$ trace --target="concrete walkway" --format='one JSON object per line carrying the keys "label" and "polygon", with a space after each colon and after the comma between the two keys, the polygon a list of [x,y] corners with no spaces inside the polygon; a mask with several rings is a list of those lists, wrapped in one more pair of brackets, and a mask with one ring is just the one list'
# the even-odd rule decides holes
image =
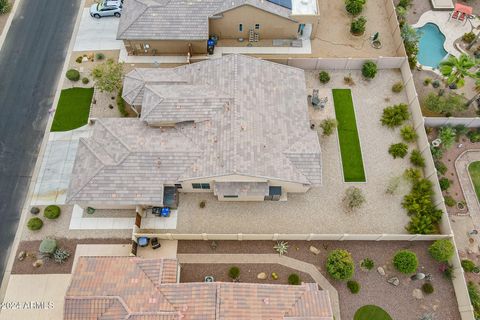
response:
{"label": "concrete walkway", "polygon": [[314,265],[295,259],[275,254],[178,254],[177,258],[180,264],[185,263],[192,264],[196,263],[203,264],[212,264],[216,263],[227,264],[240,264],[244,263],[249,264],[278,264],[309,274],[322,289],[329,292],[335,319],[340,320],[340,312],[338,292],[320,272]]}
{"label": "concrete walkway", "polygon": [[[469,215],[469,219],[455,219],[463,225],[467,224],[468,228],[460,226],[458,226],[459,228],[453,227],[459,232],[454,232],[457,245],[460,249],[470,250],[477,253],[479,250],[478,246],[472,246],[469,241],[470,237],[466,234],[473,229],[480,229],[480,205],[472,183],[468,169],[469,165],[473,162],[480,161],[480,150],[465,150],[455,161],[455,168],[465,200],[467,204]],[[473,236],[476,241],[474,243],[480,243],[480,237],[479,235]]]}

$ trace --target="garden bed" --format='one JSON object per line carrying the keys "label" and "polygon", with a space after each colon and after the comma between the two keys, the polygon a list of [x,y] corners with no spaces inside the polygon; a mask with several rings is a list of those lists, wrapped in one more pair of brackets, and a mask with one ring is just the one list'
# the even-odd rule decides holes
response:
{"label": "garden bed", "polygon": [[469,172],[477,197],[480,202],[480,161],[476,161],[471,163],[468,168]]}
{"label": "garden bed", "polygon": [[365,175],[361,148],[358,133],[354,108],[350,89],[332,89],[335,112],[338,123],[338,135],[342,160],[343,171],[345,182],[365,182]]}
{"label": "garden bed", "polygon": [[[213,276],[216,282],[230,282],[233,280],[228,276],[229,269],[233,266],[240,268],[240,274],[239,281],[245,283],[288,284],[288,276],[293,273],[298,274],[302,282],[309,283],[315,282],[310,275],[278,264],[197,264],[181,264],[180,282],[203,282],[206,276]],[[268,278],[263,280],[256,278],[259,273],[265,273]],[[274,271],[278,276],[278,280],[274,280],[271,275]]]}
{"label": "garden bed", "polygon": [[[460,319],[454,291],[451,281],[443,277],[438,268],[438,263],[429,256],[427,249],[431,242],[375,241],[289,241],[289,248],[287,256],[313,264],[326,276],[339,293],[341,314],[342,319],[352,319],[356,311],[361,307],[368,304],[378,305],[387,311],[393,319],[416,319],[427,312],[434,312],[437,320],[456,320]],[[178,241],[178,253],[197,253],[211,254],[222,253],[239,254],[243,253],[252,254],[275,253],[272,246],[276,243],[272,241],[217,241],[217,247],[215,251],[210,248],[211,241]],[[394,254],[397,250],[406,248],[416,252],[419,262],[419,271],[432,274],[433,278],[432,283],[435,291],[431,295],[426,295],[420,301],[412,296],[412,291],[421,287],[424,281],[411,281],[407,275],[403,275],[395,271],[391,263]],[[360,292],[356,295],[350,293],[345,283],[331,279],[325,272],[326,257],[328,252],[338,248],[346,249],[351,253],[356,263],[356,269],[353,279],[359,282],[361,286]],[[368,272],[361,271],[357,262],[367,257],[373,259],[375,263],[375,268]],[[400,280],[399,286],[395,287],[388,283],[387,279],[396,275]],[[309,246],[314,246],[320,250],[320,255],[315,255],[309,251]],[[382,276],[375,270],[379,266],[384,267],[387,276]],[[226,274],[222,268],[219,273]]]}
{"label": "garden bed", "polygon": [[[44,264],[40,267],[36,268],[31,265],[38,259],[38,252],[41,241],[24,241],[20,242],[16,253],[16,257],[12,269],[12,274],[66,274],[71,273],[77,244],[126,244],[131,243],[131,239],[68,239],[62,238],[57,240],[57,247],[65,249],[70,253],[70,256],[64,264],[58,264],[53,261],[53,259],[44,259]],[[28,255],[23,261],[19,261],[17,257],[21,251],[25,251]]]}

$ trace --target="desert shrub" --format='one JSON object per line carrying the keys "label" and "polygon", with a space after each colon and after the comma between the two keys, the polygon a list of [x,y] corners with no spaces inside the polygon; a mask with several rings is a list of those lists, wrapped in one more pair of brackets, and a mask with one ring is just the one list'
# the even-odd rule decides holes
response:
{"label": "desert shrub", "polygon": [[365,0],[346,0],[345,3],[345,7],[347,12],[355,16],[359,14],[363,11],[363,7],[365,3]]}
{"label": "desert shrub", "polygon": [[480,142],[480,131],[476,130],[472,130],[467,133],[467,136],[472,143]]}
{"label": "desert shrub", "polygon": [[205,208],[206,206],[206,202],[207,201],[204,200],[200,201],[199,206],[201,209]]}
{"label": "desert shrub", "polygon": [[328,118],[321,121],[320,126],[322,129],[324,137],[325,136],[329,136],[333,133],[337,126],[337,122],[336,120],[331,118]]}
{"label": "desert shrub", "polygon": [[350,32],[355,35],[360,35],[364,33],[365,32],[366,24],[367,21],[365,17],[362,16],[355,19],[351,22]]}
{"label": "desert shrub", "polygon": [[416,149],[412,151],[410,157],[410,162],[414,165],[418,167],[425,167],[425,160],[420,151]]}
{"label": "desert shrub", "polygon": [[87,77],[83,77],[82,79],[82,83],[84,84],[88,84],[90,81]]}
{"label": "desert shrub", "polygon": [[375,76],[377,72],[377,65],[372,61],[368,61],[364,63],[362,67],[362,74],[365,78],[369,79],[373,79]]}
{"label": "desert shrub", "polygon": [[435,167],[440,174],[443,175],[447,172],[448,169],[446,165],[441,161],[438,160],[434,162],[435,166]]}
{"label": "desert shrub", "polygon": [[450,188],[450,184],[451,182],[448,178],[442,177],[444,178],[440,178],[439,181],[440,187],[442,191],[448,190]]}
{"label": "desert shrub", "polygon": [[53,255],[54,261],[59,264],[61,264],[65,263],[68,258],[69,258],[70,254],[66,249],[61,248],[57,248],[54,252]]}
{"label": "desert shrub", "polygon": [[360,290],[360,285],[357,281],[353,280],[349,280],[348,282],[347,280],[347,286],[348,288],[352,294],[357,294]]}
{"label": "desert shrub", "polygon": [[369,270],[373,269],[374,265],[374,261],[373,260],[369,258],[365,258],[360,262],[360,266],[365,269],[368,270]]}
{"label": "desert shrub", "polygon": [[388,152],[394,159],[399,158],[404,158],[408,152],[408,146],[404,143],[396,143],[389,146]]}
{"label": "desert shrub", "polygon": [[78,63],[82,63],[83,59],[83,56],[78,56],[80,57],[77,57],[75,61]]}
{"label": "desert shrub", "polygon": [[95,60],[99,60],[97,61],[103,60],[105,59],[105,55],[102,53],[96,53],[95,56]]}
{"label": "desert shrub", "polygon": [[46,217],[48,219],[56,219],[60,216],[61,212],[61,208],[55,205],[48,205],[44,210],[44,217]]}
{"label": "desert shrub", "polygon": [[400,134],[402,138],[405,142],[412,142],[416,140],[418,135],[417,134],[414,128],[410,125],[406,125],[400,129]]}
{"label": "desert shrub", "polygon": [[462,37],[462,40],[467,43],[470,43],[474,41],[476,36],[473,32],[467,32],[469,33],[464,33]]}
{"label": "desert shrub", "polygon": [[398,188],[399,184],[400,186],[401,177],[396,176],[391,178],[390,178],[388,183],[387,186],[386,193],[391,195],[395,194],[395,192]]}
{"label": "desert shrub", "polygon": [[327,259],[326,266],[327,271],[331,277],[337,280],[345,280],[349,279],[353,276],[354,272],[354,262],[352,257],[350,253],[345,250],[338,249],[330,252]]}
{"label": "desert shrub", "polygon": [[381,120],[382,125],[392,128],[402,125],[402,124],[411,117],[408,110],[408,106],[405,104],[397,104],[399,105],[390,106],[385,108],[382,115]]}
{"label": "desert shrub", "polygon": [[329,73],[325,71],[321,71],[319,74],[319,81],[323,84],[325,84],[329,82],[330,81],[330,77]]}
{"label": "desert shrub", "polygon": [[432,79],[428,77],[424,79],[423,83],[426,87],[427,86],[432,83]]}
{"label": "desert shrub", "polygon": [[415,168],[409,168],[404,171],[404,177],[409,181],[413,183],[414,183],[421,179],[422,175],[421,171],[419,169]]}
{"label": "desert shrub", "polygon": [[454,207],[456,203],[456,201],[453,197],[449,196],[446,196],[444,197],[445,205],[449,207]]}
{"label": "desert shrub", "polygon": [[288,276],[288,283],[291,285],[300,285],[301,281],[299,274],[293,273]]}
{"label": "desert shrub", "polygon": [[468,259],[465,259],[461,261],[461,265],[465,272],[473,272],[476,266],[474,262]]}
{"label": "desert shrub", "polygon": [[438,219],[434,217],[426,215],[412,215],[410,220],[405,229],[411,234],[433,234],[438,232]]}
{"label": "desert shrub", "polygon": [[398,6],[400,6],[406,9],[407,9],[411,6],[412,0],[400,0]]}
{"label": "desert shrub", "polygon": [[445,114],[451,114],[452,112],[463,111],[467,109],[466,98],[460,95],[455,94],[451,93],[447,95],[442,95],[434,93],[436,92],[431,92],[423,101],[423,106],[430,111]]}
{"label": "desert shrub", "polygon": [[454,126],[454,128],[456,135],[456,139],[454,139],[458,142],[462,136],[467,134],[469,132],[469,128],[466,126],[462,124]]}
{"label": "desert shrub", "polygon": [[403,86],[402,82],[398,82],[393,85],[392,86],[392,92],[397,93],[401,92],[403,90]]}
{"label": "desert shrub", "polygon": [[439,129],[438,136],[441,140],[441,144],[442,148],[447,149],[451,147],[454,143],[457,135],[456,131],[453,127],[449,126],[444,126]]}
{"label": "desert shrub", "polygon": [[55,251],[57,247],[57,242],[55,239],[51,238],[45,238],[47,239],[42,240],[39,247],[39,252],[43,255],[52,255]]}
{"label": "desert shrub", "polygon": [[240,274],[240,269],[238,267],[234,266],[230,268],[228,274],[229,277],[234,280],[239,278]]}
{"label": "desert shrub", "polygon": [[440,262],[444,262],[448,261],[453,255],[454,253],[454,247],[452,243],[449,239],[439,239],[441,240],[436,240],[433,244],[429,246],[428,251],[433,259]]}
{"label": "desert shrub", "polygon": [[434,289],[431,283],[427,282],[422,285],[422,291],[426,294],[430,294],[434,292]]}
{"label": "desert shrub", "polygon": [[366,200],[361,189],[356,187],[349,187],[346,191],[345,196],[343,199],[343,201],[348,210],[354,210],[360,208]]}
{"label": "desert shrub", "polygon": [[400,272],[407,274],[412,273],[416,271],[418,265],[418,261],[417,257],[415,253],[409,250],[399,250],[395,255],[393,259],[393,264],[396,269]]}
{"label": "desert shrub", "polygon": [[71,81],[78,81],[80,79],[80,75],[79,71],[78,71],[74,69],[71,69],[66,72],[66,78]]}
{"label": "desert shrub", "polygon": [[469,295],[471,303],[474,309],[474,314],[476,320],[480,317],[480,293],[477,286],[474,282],[470,281],[469,281],[467,285]]}
{"label": "desert shrub", "polygon": [[126,110],[126,105],[125,101],[122,96],[123,90],[123,88],[121,88],[117,94],[116,98],[116,102],[118,110],[122,117],[126,117],[128,116],[128,112]]}
{"label": "desert shrub", "polygon": [[430,149],[432,156],[434,159],[438,159],[437,160],[442,158],[444,150],[442,148],[436,147],[431,146]]}
{"label": "desert shrub", "polygon": [[355,84],[355,83],[352,76],[351,75],[350,73],[349,75],[345,76],[344,77],[344,84],[350,86],[356,85]]}
{"label": "desert shrub", "polygon": [[40,218],[36,217],[32,217],[34,218],[30,218],[27,223],[27,228],[32,231],[40,230],[43,226],[43,222]]}
{"label": "desert shrub", "polygon": [[11,10],[12,6],[9,0],[0,0],[0,15],[9,13]]}

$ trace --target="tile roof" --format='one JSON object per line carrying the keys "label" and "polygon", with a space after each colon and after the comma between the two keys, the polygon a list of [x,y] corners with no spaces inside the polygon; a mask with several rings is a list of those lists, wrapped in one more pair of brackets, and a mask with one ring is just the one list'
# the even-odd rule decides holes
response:
{"label": "tile roof", "polygon": [[285,18],[290,19],[291,10],[270,2],[261,0],[127,0],[124,5],[117,33],[117,39],[136,40],[207,40],[209,36],[209,18],[240,6],[249,5],[257,8]]}
{"label": "tile roof", "polygon": [[176,272],[176,260],[152,259],[145,260],[129,257],[81,257],[73,274],[71,283],[65,298],[64,320],[99,319],[170,320],[185,319],[238,319],[253,320],[258,319],[299,320],[303,319],[334,320],[328,292],[320,290],[315,283],[296,286],[240,283],[179,283],[158,281],[164,272]]}
{"label": "tile roof", "polygon": [[[67,197],[68,202],[97,201],[120,204],[162,204],[163,184],[171,184],[198,178],[210,178],[229,175],[241,175],[266,180],[272,179],[310,185],[321,185],[321,152],[317,133],[309,128],[309,121],[304,71],[283,65],[242,55],[230,55],[217,59],[204,61],[171,69],[135,69],[126,76],[123,95],[128,103],[133,103],[142,97],[142,109],[141,120],[129,118],[101,119],[97,120],[90,138],[81,140]],[[143,123],[154,124],[159,122],[176,123],[175,127],[150,127]]]}

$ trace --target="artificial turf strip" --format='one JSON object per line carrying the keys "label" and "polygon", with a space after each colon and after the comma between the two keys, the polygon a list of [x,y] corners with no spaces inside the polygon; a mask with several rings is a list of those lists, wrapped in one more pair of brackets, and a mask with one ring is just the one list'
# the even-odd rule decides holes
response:
{"label": "artificial turf strip", "polygon": [[471,163],[468,168],[469,173],[478,199],[480,200],[480,161],[476,161]]}
{"label": "artificial turf strip", "polygon": [[93,88],[71,88],[69,89],[62,90],[55,114],[51,129],[52,132],[59,131],[67,131],[75,129],[87,124],[88,120],[89,112],[94,90]]}
{"label": "artificial turf strip", "polygon": [[336,117],[338,124],[338,132],[342,162],[344,176],[345,182],[365,182],[365,175],[361,150],[358,134],[352,98],[350,89],[332,89]]}
{"label": "artificial turf strip", "polygon": [[373,305],[366,305],[357,310],[357,311],[354,316],[354,320],[392,320],[391,316],[384,310],[381,308],[377,306]]}

